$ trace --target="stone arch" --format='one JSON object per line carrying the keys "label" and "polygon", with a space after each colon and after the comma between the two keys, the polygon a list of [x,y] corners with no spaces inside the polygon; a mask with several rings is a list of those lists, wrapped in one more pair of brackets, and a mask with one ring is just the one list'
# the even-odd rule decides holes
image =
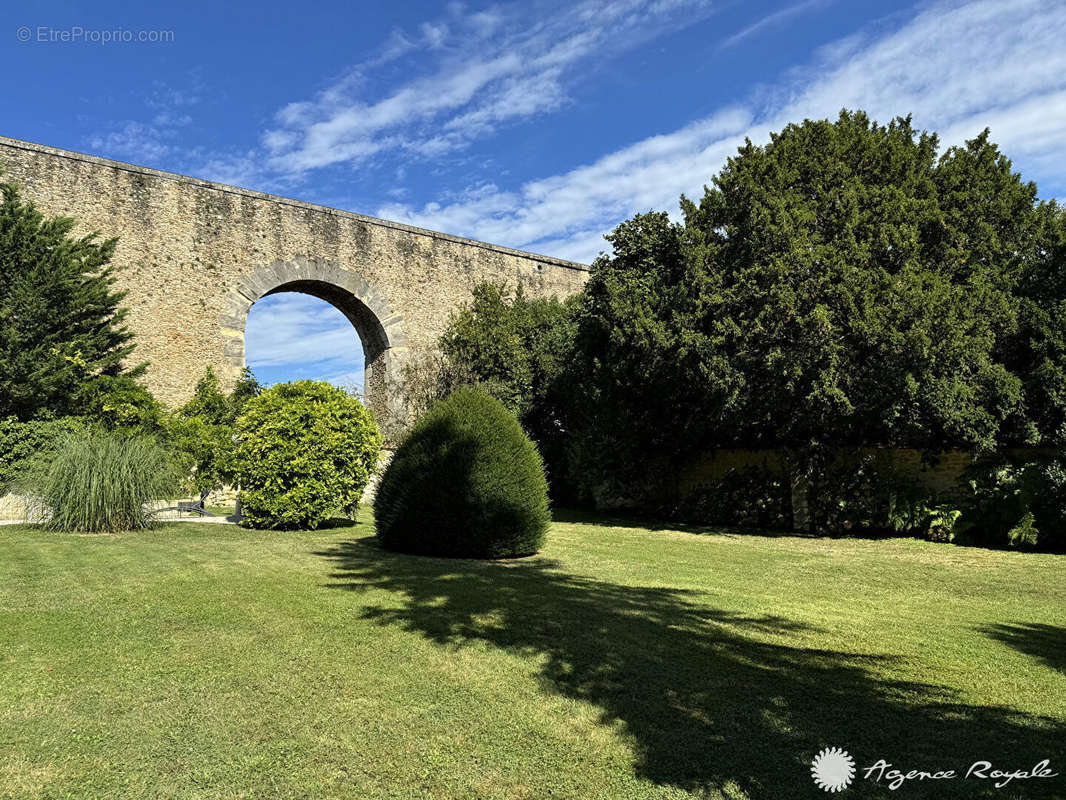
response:
{"label": "stone arch", "polygon": [[358,274],[327,261],[298,259],[293,261],[278,261],[244,276],[226,295],[226,309],[219,319],[224,339],[223,355],[234,377],[245,365],[244,332],[249,311],[255,302],[265,296],[290,291],[307,294],[328,302],[339,310],[352,324],[362,344],[365,359],[364,390],[367,402],[380,419],[402,401],[390,395],[390,386],[395,383],[398,353],[407,345],[403,330],[403,316],[391,310],[385,297]]}

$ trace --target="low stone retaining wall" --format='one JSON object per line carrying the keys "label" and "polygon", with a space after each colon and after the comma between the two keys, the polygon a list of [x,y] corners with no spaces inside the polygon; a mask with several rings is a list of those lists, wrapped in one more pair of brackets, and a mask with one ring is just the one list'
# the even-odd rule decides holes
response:
{"label": "low stone retaining wall", "polygon": [[[25,497],[10,493],[0,498],[0,521],[7,522],[38,522],[43,521],[43,517],[27,501]],[[177,499],[156,502],[152,507],[156,512],[156,518],[160,520],[179,519],[176,507]],[[184,500],[199,500],[191,497]],[[187,513],[180,518],[189,517]],[[218,503],[218,505],[225,505],[225,503]],[[233,504],[232,500],[229,505]]]}
{"label": "low stone retaining wall", "polygon": [[10,493],[0,497],[0,520],[7,521],[26,521],[29,509],[24,497]]}
{"label": "low stone retaining wall", "polygon": [[[974,455],[967,451],[955,450],[943,452],[923,461],[921,451],[915,449],[863,448],[858,453],[864,457],[870,457],[877,466],[914,477],[919,485],[942,495],[950,495],[960,490],[959,478],[974,461]],[[703,485],[710,484],[732,470],[756,467],[775,473],[783,473],[785,469],[781,452],[774,450],[721,449],[707,454],[697,459],[679,476],[678,487],[679,496],[684,496]]]}
{"label": "low stone retaining wall", "polygon": [[[11,493],[0,497],[0,521],[40,521],[27,519],[31,511],[25,497]],[[379,458],[378,467],[364,491],[361,500],[363,504],[372,504],[378,483],[393,454],[393,450],[382,450]],[[238,491],[234,487],[226,486],[209,494],[206,501],[206,506],[223,507],[235,507]],[[199,501],[198,495],[158,502],[153,506],[158,511],[156,518],[161,520],[178,519],[177,504],[178,500],[187,501]]]}

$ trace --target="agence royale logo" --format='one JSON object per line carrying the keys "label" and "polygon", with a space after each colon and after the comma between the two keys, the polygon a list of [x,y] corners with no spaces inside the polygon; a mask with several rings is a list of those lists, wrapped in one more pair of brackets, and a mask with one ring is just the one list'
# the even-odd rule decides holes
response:
{"label": "agence royale logo", "polygon": [[[965,770],[951,769],[900,769],[884,759],[878,759],[873,764],[858,771],[859,778],[885,786],[892,792],[912,783],[936,782],[948,780],[975,780],[990,781],[995,789],[1001,789],[1017,781],[1052,779],[1060,775],[1052,768],[1049,759],[1041,760],[1033,766],[1021,769],[1001,768],[986,760],[973,761]],[[848,788],[856,778],[855,760],[847,751],[838,747],[826,747],[817,754],[811,763],[811,773],[814,783],[826,792],[835,793]]]}
{"label": "agence royale logo", "polygon": [[855,766],[854,759],[845,751],[836,747],[831,747],[824,749],[815,756],[811,768],[812,777],[816,785],[828,792],[837,792],[847,787],[852,782],[855,772]]}

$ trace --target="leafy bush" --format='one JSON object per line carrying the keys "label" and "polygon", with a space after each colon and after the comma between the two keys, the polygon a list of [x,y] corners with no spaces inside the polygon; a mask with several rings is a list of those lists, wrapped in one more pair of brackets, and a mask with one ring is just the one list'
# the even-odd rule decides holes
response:
{"label": "leafy bush", "polygon": [[[936,541],[953,541],[961,512],[952,505],[942,503],[934,492],[921,486],[913,476],[876,465],[872,456],[844,456],[819,470],[818,479],[808,494],[812,529],[820,533],[838,536],[915,536]],[[731,470],[717,480],[694,491],[674,509],[673,518],[690,523],[790,530],[792,521],[791,494],[787,478],[757,467]]]}
{"label": "leafy bush", "polygon": [[99,430],[84,430],[65,435],[53,452],[36,461],[17,485],[32,498],[36,516],[47,518],[46,524],[50,529],[77,532],[103,532],[142,529],[150,526],[153,514],[149,504],[173,496],[180,489],[180,474],[169,452],[153,438],[144,436],[127,437],[119,433]]}
{"label": "leafy bush", "polygon": [[687,523],[711,525],[724,525],[770,529],[788,529],[791,525],[790,495],[787,480],[764,469],[752,466],[739,469],[732,469],[720,478],[691,492],[674,510],[672,517]]}
{"label": "leafy bush", "polygon": [[[812,530],[831,535],[854,535],[887,534],[889,526],[889,508],[895,498],[895,492],[899,492],[904,509],[912,505],[910,496],[914,487],[905,476],[890,476],[876,467],[869,458],[846,459],[829,464],[820,469],[809,493],[809,509]],[[902,526],[902,519],[896,522]]]}
{"label": "leafy bush", "polygon": [[951,504],[946,504],[937,505],[927,509],[924,526],[924,537],[932,541],[945,542],[955,542],[958,532],[958,523],[963,512]]}
{"label": "leafy bush", "polygon": [[82,422],[77,418],[71,417],[40,419],[21,423],[14,415],[0,420],[0,496],[6,493],[12,485],[32,463],[35,459],[54,451],[57,444],[64,436],[81,428]]}
{"label": "leafy bush", "polygon": [[463,388],[433,407],[418,421],[397,450],[380,483],[374,504],[379,541],[388,549],[411,553],[455,557],[496,558],[528,555],[539,551],[550,520],[543,464],[536,449],[515,418],[500,402],[480,389]]}
{"label": "leafy bush", "polygon": [[1056,551],[1066,550],[1066,469],[1060,459],[1043,462],[1030,462],[1017,465],[1006,464],[980,465],[970,470],[965,477],[969,491],[958,528],[958,540],[963,543],[1006,548],[1034,548]]}
{"label": "leafy bush", "polygon": [[344,391],[323,382],[305,380],[276,385],[246,403],[236,423],[236,437],[228,470],[240,486],[244,526],[268,529],[315,529],[335,511],[355,508],[374,468],[381,444],[381,435],[370,411]]}
{"label": "leafy bush", "polygon": [[167,431],[169,441],[182,458],[192,477],[193,488],[197,493],[221,488],[230,478],[226,470],[231,461],[236,420],[247,402],[262,391],[252,372],[246,368],[232,392],[225,394],[212,368],[208,367],[196,386],[192,397],[182,408],[168,416]]}
{"label": "leafy bush", "polygon": [[869,456],[844,456],[820,470],[818,478],[810,493],[809,506],[813,529],[821,533],[839,536],[856,535],[871,536],[914,536],[939,541],[952,541],[959,511],[951,505],[943,503],[934,491],[920,485],[913,475],[880,466]]}
{"label": "leafy bush", "polygon": [[546,402],[550,402],[553,384],[569,358],[574,333],[572,301],[561,302],[556,298],[529,298],[520,283],[512,295],[503,284],[480,283],[472,290],[472,303],[453,316],[439,343],[441,352],[453,371],[471,380],[500,401],[521,420],[539,413]]}
{"label": "leafy bush", "polygon": [[518,419],[544,459],[552,499],[572,503],[576,498],[575,483],[568,470],[569,433],[567,420],[572,380],[564,373],[572,361],[578,299],[536,298],[527,296],[521,284],[512,292],[503,284],[479,283],[473,288],[471,302],[452,317],[432,352],[413,352],[404,367],[401,382],[411,410],[418,416],[461,386],[478,386],[502,402]]}
{"label": "leafy bush", "polygon": [[163,406],[145,386],[129,375],[110,376],[100,375],[86,382],[79,391],[78,403],[87,419],[111,430],[123,430],[129,435],[140,434],[154,436],[164,436],[166,413]]}

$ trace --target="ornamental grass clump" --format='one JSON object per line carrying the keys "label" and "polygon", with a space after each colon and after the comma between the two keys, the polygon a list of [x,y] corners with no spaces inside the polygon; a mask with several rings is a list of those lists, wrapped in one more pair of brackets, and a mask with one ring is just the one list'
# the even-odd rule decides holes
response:
{"label": "ornamental grass clump", "polygon": [[515,418],[500,402],[480,389],[461,389],[433,407],[418,421],[397,450],[378,486],[374,507],[378,538],[385,548],[408,553],[466,558],[501,558],[531,555],[541,548],[550,520],[546,480],[540,455]]}
{"label": "ornamental grass clump", "polygon": [[53,530],[85,533],[114,532],[149,528],[154,520],[153,503],[175,496],[181,489],[182,475],[168,450],[151,437],[124,435],[116,431],[83,430],[66,435],[54,450],[30,467],[25,477],[19,481],[18,488],[30,498],[32,518],[43,519],[46,527]]}

